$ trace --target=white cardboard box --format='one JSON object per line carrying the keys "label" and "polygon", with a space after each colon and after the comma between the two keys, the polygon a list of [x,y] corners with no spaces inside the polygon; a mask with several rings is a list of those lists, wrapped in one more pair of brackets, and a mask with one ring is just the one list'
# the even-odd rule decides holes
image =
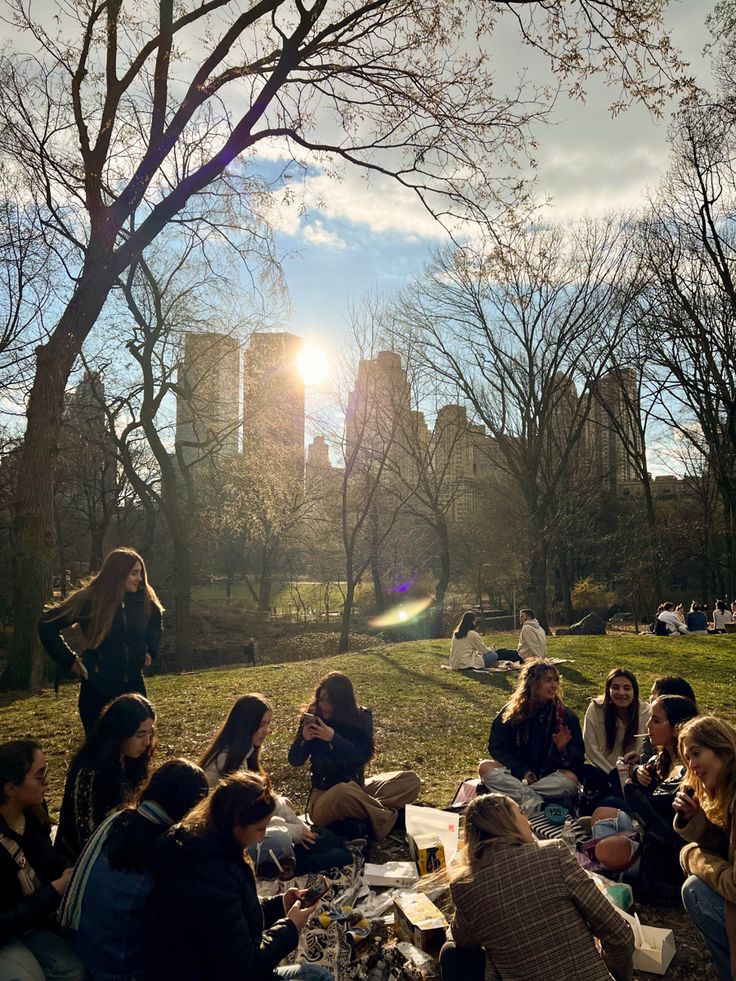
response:
{"label": "white cardboard box", "polygon": [[619,913],[631,924],[635,940],[635,949],[633,957],[633,966],[635,970],[640,970],[659,975],[665,974],[676,952],[673,930],[647,926],[640,923],[638,916],[628,914],[617,908]]}
{"label": "white cardboard box", "polygon": [[364,879],[367,885],[385,887],[410,887],[417,883],[419,878],[416,862],[402,861],[391,861],[381,864],[366,863],[364,867]]}

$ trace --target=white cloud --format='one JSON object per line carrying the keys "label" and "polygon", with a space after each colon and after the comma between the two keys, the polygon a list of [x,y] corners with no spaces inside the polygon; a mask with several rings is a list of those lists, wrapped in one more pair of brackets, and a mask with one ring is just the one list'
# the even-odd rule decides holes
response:
{"label": "white cloud", "polygon": [[329,231],[320,220],[315,220],[314,222],[306,225],[303,230],[303,236],[306,242],[313,245],[321,246],[341,251],[348,248],[348,244],[337,234]]}

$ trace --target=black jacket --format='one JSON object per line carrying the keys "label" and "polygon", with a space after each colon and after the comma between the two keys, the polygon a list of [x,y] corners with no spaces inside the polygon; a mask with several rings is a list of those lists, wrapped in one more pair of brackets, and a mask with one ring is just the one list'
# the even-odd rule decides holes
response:
{"label": "black jacket", "polygon": [[150,945],[148,978],[154,981],[270,981],[276,977],[274,970],[281,960],[297,947],[299,934],[295,925],[284,917],[282,895],[261,902],[258,898],[253,873],[236,841],[213,834],[197,836],[177,826],[160,839],[155,848],[152,863],[155,880],[150,902]]}
{"label": "black jacket", "polygon": [[346,724],[330,720],[326,723],[334,730],[335,736],[330,744],[320,739],[304,740],[300,726],[288,754],[289,764],[300,767],[311,757],[312,787],[316,789],[327,789],[338,784],[353,781],[362,786],[364,782],[364,768],[374,752],[372,711],[362,706],[356,723]]}
{"label": "black jacket", "polygon": [[71,765],[66,778],[54,849],[72,864],[76,861],[85,845],[96,829],[110,812],[122,808],[133,792],[134,786],[126,777],[124,766],[102,774],[87,761],[76,759]]}
{"label": "black jacket", "polygon": [[[109,634],[97,648],[86,648],[81,656],[89,675],[89,681],[104,697],[113,698],[132,689],[130,682],[140,676],[146,652],[154,659],[159,651],[161,631],[161,612],[155,604],[151,605],[150,615],[146,616],[144,605],[144,590],[139,590],[135,593],[129,594],[114,615]],[[78,622],[84,635],[89,627],[89,613],[83,609],[77,621],[68,616],[56,617],[56,609],[45,611],[38,624],[39,636],[46,651],[59,666],[69,670],[74,662],[74,654],[61,636],[61,631]]]}
{"label": "black jacket", "polygon": [[489,735],[488,750],[493,759],[507,767],[516,779],[522,779],[528,771],[540,778],[561,769],[571,770],[582,780],[585,751],[579,719],[570,709],[564,707],[564,723],[571,730],[572,738],[562,752],[557,750],[552,739],[556,727],[557,702],[549,702],[544,704],[521,720],[512,722],[503,722],[506,705],[493,721]]}
{"label": "black jacket", "polygon": [[48,826],[42,823],[32,812],[28,810],[24,834],[20,836],[11,830],[4,820],[0,817],[0,832],[20,846],[26,859],[42,883],[41,888],[25,899],[18,878],[18,868],[7,849],[0,843],[0,945],[7,943],[27,930],[48,927],[49,921],[60,903],[60,897],[50,883],[60,876],[67,864],[51,847]]}

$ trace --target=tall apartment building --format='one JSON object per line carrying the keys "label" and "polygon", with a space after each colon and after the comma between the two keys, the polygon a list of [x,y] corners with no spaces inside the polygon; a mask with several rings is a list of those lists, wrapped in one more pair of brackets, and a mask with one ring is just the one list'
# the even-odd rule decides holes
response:
{"label": "tall apartment building", "polygon": [[605,374],[591,386],[593,397],[590,413],[586,426],[585,437],[587,453],[595,473],[600,477],[608,494],[615,499],[621,484],[634,482],[639,478],[625,446],[636,446],[640,437],[634,419],[640,410],[638,396],[636,372],[631,368]]}
{"label": "tall apartment building", "polygon": [[488,495],[488,480],[492,469],[491,452],[492,444],[483,427],[471,423],[463,406],[452,404],[439,408],[433,432],[435,472],[442,476],[442,495],[448,506],[447,515],[450,520],[459,524],[472,521],[478,514],[482,499]]}
{"label": "tall apartment building", "polygon": [[388,465],[387,469],[399,476],[408,477],[412,462],[412,455],[408,447],[412,432],[409,384],[398,353],[382,350],[374,359],[360,359],[354,387],[348,398],[345,435],[348,460],[355,453],[355,464],[367,470],[385,460]]}
{"label": "tall apartment building", "polygon": [[176,442],[188,466],[210,457],[213,453],[233,455],[238,451],[240,368],[240,349],[238,340],[231,336],[214,332],[187,332],[184,338],[183,355],[178,374],[179,394],[177,398],[176,425]]}
{"label": "tall apartment building", "polygon": [[243,452],[257,463],[260,458],[285,469],[301,485],[304,478],[304,442],[305,390],[304,381],[297,365],[297,360],[303,344],[302,338],[288,332],[252,334],[243,358]]}

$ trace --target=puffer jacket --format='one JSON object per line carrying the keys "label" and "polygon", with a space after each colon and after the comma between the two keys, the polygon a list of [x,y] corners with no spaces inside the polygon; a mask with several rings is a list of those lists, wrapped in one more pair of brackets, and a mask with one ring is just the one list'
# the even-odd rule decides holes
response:
{"label": "puffer jacket", "polygon": [[353,781],[361,786],[365,783],[364,770],[374,751],[372,711],[368,708],[360,707],[358,716],[354,723],[349,724],[330,719],[328,723],[334,731],[334,738],[328,743],[320,739],[305,740],[299,728],[288,754],[289,764],[299,767],[311,758],[312,788],[325,790],[340,783]]}
{"label": "puffer jacket", "polygon": [[280,895],[262,902],[258,898],[252,870],[234,839],[216,834],[197,835],[177,826],[161,838],[155,847],[152,861],[154,884],[150,899],[149,953],[147,978],[156,981],[266,981],[276,979],[275,968],[283,958],[296,948],[299,936],[296,926],[284,917],[283,899]]}

